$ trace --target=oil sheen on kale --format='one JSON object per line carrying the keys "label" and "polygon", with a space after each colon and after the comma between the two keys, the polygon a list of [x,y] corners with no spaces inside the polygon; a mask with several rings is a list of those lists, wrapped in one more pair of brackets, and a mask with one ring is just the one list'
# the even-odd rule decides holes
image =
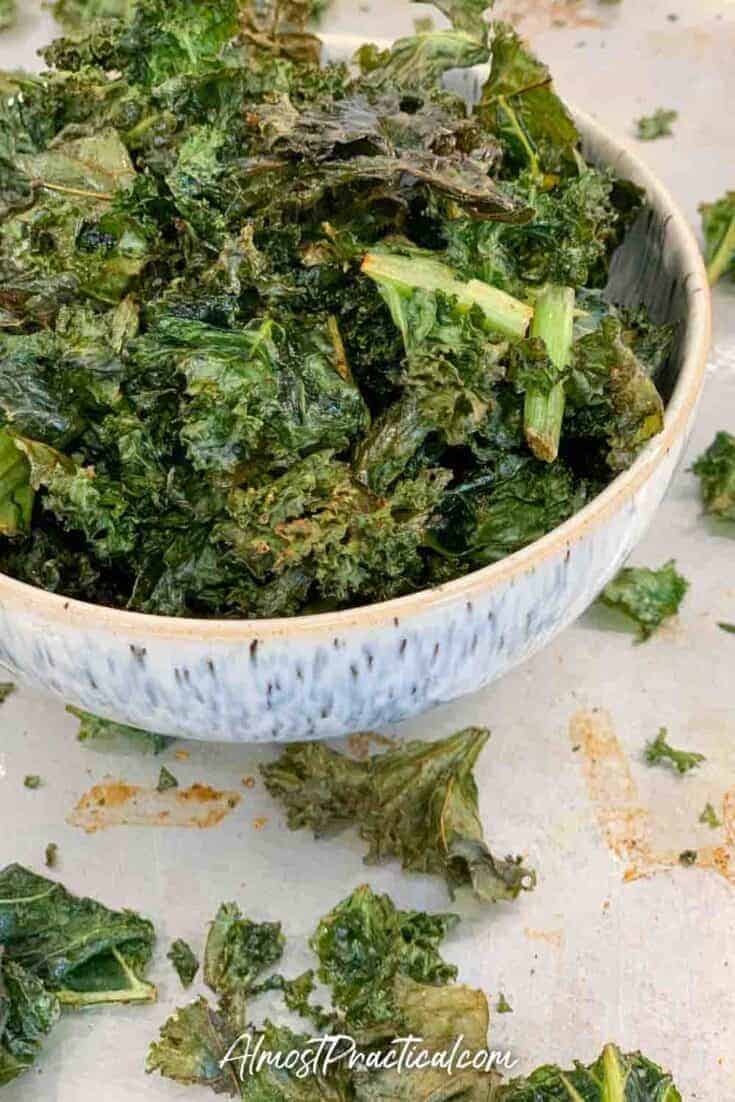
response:
{"label": "oil sheen on kale", "polygon": [[[605,298],[610,260],[645,198],[633,185],[583,161],[576,123],[554,91],[549,73],[508,25],[488,22],[477,0],[440,4],[453,26],[400,39],[387,51],[365,45],[352,65],[319,63],[320,41],[306,28],[314,3],[237,0],[102,2],[59,0],[54,10],[72,34],[46,47],[44,74],[0,73],[0,570],[32,585],[73,598],[160,615],[276,617],[349,607],[403,595],[457,577],[513,553],[562,523],[629,464],[663,425],[663,404],[655,383],[669,352],[671,332]],[[491,70],[474,109],[442,85],[445,71],[487,62]]]}

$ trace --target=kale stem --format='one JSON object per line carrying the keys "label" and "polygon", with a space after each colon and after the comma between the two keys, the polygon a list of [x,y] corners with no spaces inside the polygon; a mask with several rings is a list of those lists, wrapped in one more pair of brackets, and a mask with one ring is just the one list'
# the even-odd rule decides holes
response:
{"label": "kale stem", "polygon": [[707,266],[707,273],[710,285],[714,286],[725,272],[735,251],[735,217],[733,217],[721,242]]}
{"label": "kale stem", "polygon": [[498,101],[506,115],[512,128],[522,145],[529,161],[530,170],[533,176],[538,179],[542,176],[537,156],[526,134],[518,120],[516,114],[510,106],[505,96],[499,95]]}
{"label": "kale stem", "polygon": [[401,297],[415,290],[438,292],[455,297],[463,308],[479,306],[492,329],[511,339],[522,339],[526,334],[533,311],[527,304],[483,281],[475,279],[463,282],[452,269],[431,258],[376,253],[365,255],[362,264],[362,271],[377,283],[380,291],[388,305],[394,320],[402,332],[407,348],[411,337],[403,330],[400,310],[397,305]]}
{"label": "kale stem", "polygon": [[42,180],[36,180],[32,182],[35,187],[83,198],[90,198],[103,201],[111,201],[114,197],[112,193],[100,192],[78,188],[49,183]]}
{"label": "kale stem", "polygon": [[[531,336],[539,338],[544,342],[552,364],[561,371],[568,365],[572,346],[575,297],[574,288],[551,284],[539,294],[531,327]],[[565,403],[564,383],[560,381],[548,391],[531,387],[526,392],[524,414],[524,429],[527,442],[536,457],[547,462],[553,462],[557,458]]]}

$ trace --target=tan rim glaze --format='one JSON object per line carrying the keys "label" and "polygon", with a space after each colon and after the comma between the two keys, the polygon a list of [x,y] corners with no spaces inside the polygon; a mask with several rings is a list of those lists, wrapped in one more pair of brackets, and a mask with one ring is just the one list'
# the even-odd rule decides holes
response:
{"label": "tan rim glaze", "polygon": [[475,596],[534,569],[539,563],[580,541],[587,533],[599,527],[628,501],[659,465],[679,436],[685,432],[694,412],[702,386],[711,339],[711,301],[706,273],[699,247],[687,221],[666,188],[625,142],[614,137],[583,111],[572,110],[583,136],[604,143],[625,157],[646,194],[649,204],[670,217],[670,229],[683,258],[682,268],[695,285],[687,290],[689,313],[680,373],[666,412],[664,430],[648,444],[634,463],[579,512],[536,542],[498,562],[443,585],[383,602],[336,612],[275,619],[206,619],[167,617],[121,610],[80,601],[39,589],[0,573],[0,607],[30,612],[49,623],[62,623],[68,627],[101,628],[130,637],[182,640],[186,639],[244,641],[284,638],[316,638],[326,633],[387,625],[397,617],[402,620],[429,609],[435,610]]}

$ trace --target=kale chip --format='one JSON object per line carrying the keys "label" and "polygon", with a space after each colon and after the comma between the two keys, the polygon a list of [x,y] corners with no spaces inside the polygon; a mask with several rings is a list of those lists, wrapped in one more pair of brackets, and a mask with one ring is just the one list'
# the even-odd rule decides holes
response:
{"label": "kale chip", "polygon": [[723,275],[728,274],[735,279],[735,191],[730,191],[713,203],[704,203],[700,206],[705,244],[705,256],[709,278],[712,285],[716,284]]}
{"label": "kale chip", "polygon": [[502,1087],[498,1096],[499,1102],[682,1102],[681,1096],[670,1075],[640,1053],[624,1054],[614,1045],[608,1044],[595,1062],[587,1067],[577,1061],[573,1069],[564,1071],[556,1066],[541,1067],[526,1079],[516,1080]]}
{"label": "kale chip", "polygon": [[470,886],[477,898],[485,903],[512,899],[535,885],[535,874],[523,866],[520,858],[496,859],[486,845],[478,808],[478,793],[472,770],[490,735],[482,728],[468,728],[437,742],[412,741],[360,762],[319,743],[289,744],[275,763],[260,768],[269,792],[285,804],[290,829],[310,827],[317,836],[354,823],[369,846],[366,862],[371,865],[396,856],[406,870],[443,876],[452,895],[461,886]]}
{"label": "kale chip", "polygon": [[[281,617],[367,604],[420,590],[510,555],[562,522],[630,463],[664,423],[657,383],[670,350],[670,329],[652,324],[645,310],[619,310],[603,296],[613,255],[644,200],[637,187],[583,161],[576,124],[553,88],[550,73],[508,25],[490,23],[483,0],[437,0],[449,26],[404,37],[385,50],[364,46],[353,66],[320,63],[321,44],[309,27],[324,0],[54,0],[53,11],[67,33],[42,51],[48,67],[42,74],[0,73],[0,571],[50,591],[117,608],[174,616]],[[488,62],[491,70],[474,108],[442,84],[446,71]],[[729,264],[727,216],[718,209],[705,215],[717,267]]]}
{"label": "kale chip", "polygon": [[722,520],[731,521],[735,520],[735,436],[725,431],[719,431],[710,446],[696,461],[693,468],[694,473],[700,478],[701,492],[706,512]]}
{"label": "kale chip", "polygon": [[664,621],[676,614],[689,586],[687,580],[677,573],[673,559],[657,570],[640,567],[625,567],[604,590],[601,599],[606,606],[618,609],[638,624],[639,642],[647,641]]}

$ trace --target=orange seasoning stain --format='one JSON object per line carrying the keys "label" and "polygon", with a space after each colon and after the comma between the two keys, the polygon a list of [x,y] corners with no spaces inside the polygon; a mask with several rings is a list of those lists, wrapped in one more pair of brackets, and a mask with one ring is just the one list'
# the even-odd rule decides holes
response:
{"label": "orange seasoning stain", "polygon": [[254,819],[253,822],[253,826],[255,830],[260,831],[267,825],[268,819],[265,815]]}
{"label": "orange seasoning stain", "polygon": [[254,776],[246,776],[242,778],[242,784],[245,788],[250,789],[254,788],[256,782]]}
{"label": "orange seasoning stain", "polygon": [[524,931],[525,936],[531,940],[542,941],[556,949],[561,949],[564,943],[564,931],[560,929],[552,930],[542,930],[526,927]]}
{"label": "orange seasoning stain", "polygon": [[580,711],[572,717],[569,734],[572,744],[580,748],[582,765],[589,793],[594,806],[599,828],[608,846],[618,858],[630,861],[648,860],[651,854],[649,812],[640,803],[637,787],[626,755],[614,732],[609,714],[600,710]]}
{"label": "orange seasoning stain", "polygon": [[160,826],[208,828],[216,826],[239,804],[241,797],[238,792],[217,790],[208,785],[196,783],[187,788],[171,789],[161,792],[156,789],[127,783],[119,780],[111,780],[95,785],[82,796],[67,819],[69,823],[90,833],[116,826]]}
{"label": "orange seasoning stain", "polygon": [[175,755],[176,759],[180,761],[185,761],[189,759],[190,755],[190,751],[184,750],[176,750]]}
{"label": "orange seasoning stain", "polygon": [[[610,716],[602,710],[580,711],[571,718],[569,734],[572,744],[582,751],[580,756],[589,794],[601,833],[608,847],[615,856],[629,863],[624,874],[625,882],[646,878],[663,871],[681,867],[681,851],[661,850],[652,844],[652,819],[650,810],[642,805],[629,761],[613,730]],[[725,845],[697,847],[692,867],[713,871],[735,886],[735,787],[726,793],[723,801],[722,816],[725,838]]]}

